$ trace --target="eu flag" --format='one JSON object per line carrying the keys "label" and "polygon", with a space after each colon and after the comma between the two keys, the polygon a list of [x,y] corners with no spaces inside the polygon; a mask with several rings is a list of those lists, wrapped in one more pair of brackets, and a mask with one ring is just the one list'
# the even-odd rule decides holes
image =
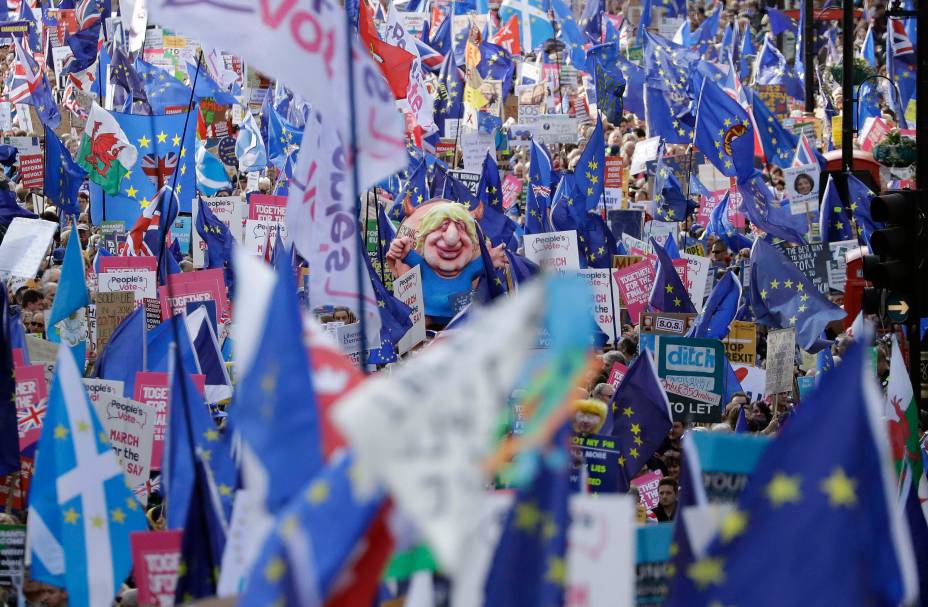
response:
{"label": "eu flag", "polygon": [[879,229],[882,225],[874,222],[870,214],[870,205],[874,195],[865,184],[852,175],[840,177],[848,180],[848,194],[851,201],[845,205],[834,178],[829,175],[820,208],[819,222],[822,242],[830,242],[855,239],[868,246],[871,235],[875,229]]}
{"label": "eu flag", "polygon": [[45,127],[46,152],[45,157],[44,194],[67,215],[76,215],[81,212],[77,204],[77,194],[87,174],[84,169],[74,162],[70,154],[51,129]]}
{"label": "eu flag", "polygon": [[752,112],[760,141],[766,158],[768,162],[782,168],[787,168],[791,166],[795,150],[798,144],[798,137],[785,129],[777,118],[764,102],[758,94],[748,89],[744,89],[751,101]]}
{"label": "eu flag", "polygon": [[396,346],[399,341],[413,325],[411,318],[412,309],[386,289],[376,272],[368,255],[361,255],[367,267],[368,275],[373,287],[381,323],[380,335],[381,345],[379,349],[372,352],[367,362],[373,364],[385,364],[397,361]]}
{"label": "eu flag", "polygon": [[477,188],[477,196],[480,202],[486,206],[492,207],[500,212],[504,211],[502,204],[502,189],[498,166],[495,156],[489,151],[483,161],[481,176]]}
{"label": "eu flag", "polygon": [[480,60],[477,65],[477,71],[483,79],[501,80],[502,84],[502,90],[504,99],[509,95],[515,70],[515,65],[511,54],[501,46],[484,41],[479,43]]}
{"label": "eu flag", "polygon": [[691,143],[696,120],[696,105],[691,88],[691,75],[699,58],[699,54],[675,44],[648,31],[645,35],[644,54],[645,74],[646,78],[644,99],[649,133],[662,137],[668,143]]}
{"label": "eu flag", "polygon": [[801,245],[805,243],[804,233],[806,228],[801,225],[806,221],[804,215],[792,215],[787,200],[780,201],[776,200],[769,188],[764,182],[760,172],[755,172],[749,179],[739,182],[738,187],[742,197],[742,210],[753,225],[765,232],[770,236]]}
{"label": "eu flag", "polygon": [[609,122],[615,124],[623,112],[623,104],[622,100],[626,90],[626,81],[613,56],[618,54],[618,42],[594,47],[587,52],[594,68],[594,77],[597,107]]}
{"label": "eu flag", "polygon": [[663,161],[663,149],[658,153],[658,159],[655,167],[654,198],[656,205],[655,216],[658,220],[668,222],[678,222],[683,221],[698,208],[697,204],[691,200],[683,193],[681,185],[674,172],[669,169]]}
{"label": "eu flag", "polygon": [[611,432],[621,453],[618,459],[621,473],[618,492],[627,492],[631,481],[665,440],[672,426],[672,420],[669,402],[655,370],[650,355],[644,354],[637,357],[630,367],[615,393],[611,408],[613,423]]}
{"label": "eu flag", "polygon": [[679,276],[669,256],[665,250],[655,239],[651,237],[651,245],[657,257],[658,261],[649,299],[650,307],[655,311],[681,313],[697,313]]}
{"label": "eu flag", "polygon": [[447,136],[444,125],[446,119],[459,119],[463,117],[464,105],[463,100],[464,82],[456,63],[453,54],[449,52],[441,65],[438,82],[438,89],[434,105],[434,118],[440,132]]}
{"label": "eu flag", "polygon": [[730,324],[734,319],[738,309],[741,295],[741,285],[736,275],[732,271],[727,271],[713,288],[701,312],[687,336],[690,337],[723,340],[728,333]]}
{"label": "eu flag", "polygon": [[704,78],[698,104],[694,142],[712,164],[725,176],[743,179],[748,177],[754,172],[754,141],[753,128],[745,110],[709,78]]}
{"label": "eu flag", "polygon": [[[132,226],[139,217],[142,210],[154,201],[156,195],[164,185],[172,186],[176,180],[175,192],[179,201],[179,212],[189,214],[196,193],[195,156],[195,112],[166,115],[134,115],[112,112],[114,117],[130,142],[138,151],[136,160],[119,186],[119,194],[107,194],[104,202],[102,190],[96,183],[90,183],[92,220],[95,224],[107,220],[120,220]],[[185,134],[184,128],[189,120]]]}
{"label": "eu flag", "polygon": [[[910,604],[916,592],[916,571],[910,543],[895,494],[895,483],[884,426],[879,422],[882,399],[874,380],[865,343],[857,342],[847,350],[841,365],[827,374],[761,456],[736,507],[722,520],[718,534],[702,556],[675,577],[666,605],[694,607],[725,604],[761,607],[787,605],[827,605],[862,606]],[[789,583],[758,584],[756,576],[758,555],[763,554],[764,576]]]}
{"label": "eu flag", "polygon": [[535,477],[529,485],[519,490],[512,508],[507,516],[486,581],[485,590],[485,604],[497,607],[535,607],[545,605],[563,605],[567,580],[567,535],[570,519],[568,504],[570,493],[569,468],[562,453],[555,453],[549,458],[542,458]]}
{"label": "eu flag", "polygon": [[783,86],[788,96],[798,99],[803,97],[803,84],[788,65],[785,58],[775,45],[773,39],[767,37],[754,65],[755,84],[778,84]]}
{"label": "eu flag", "polygon": [[397,197],[389,211],[390,218],[396,221],[400,221],[406,217],[407,206],[414,209],[425,203],[430,197],[429,188],[427,178],[427,162],[423,158],[413,171],[400,193]]}
{"label": "eu flag", "polygon": [[235,244],[235,239],[226,225],[218,219],[201,197],[198,197],[198,213],[195,228],[207,247],[206,254],[207,261],[206,268],[223,268],[226,285],[231,292],[234,288],[234,274],[232,257]]}
{"label": "eu flag", "polygon": [[0,188],[0,226],[8,226],[16,217],[20,217],[33,219],[39,216],[29,211],[18,204],[15,192],[8,189],[4,189]]}
{"label": "eu flag", "polygon": [[645,105],[644,98],[645,72],[643,68],[629,61],[620,54],[617,58],[617,64],[624,78],[626,85],[623,99],[624,103],[624,110],[633,113],[640,119],[645,119]]}
{"label": "eu flag", "polygon": [[533,140],[531,147],[529,173],[529,181],[526,200],[525,234],[535,234],[547,231],[547,218],[552,194],[553,176],[551,159],[543,144]]}
{"label": "eu flag", "polygon": [[142,82],[143,91],[153,114],[163,114],[186,109],[193,100],[191,90],[170,73],[163,69],[147,62],[140,58],[136,58],[134,68]]}
{"label": "eu flag", "polygon": [[583,46],[585,39],[578,26],[571,10],[563,0],[548,0],[559,22],[558,38],[566,44],[572,66],[581,71],[589,71],[586,60],[586,54]]}
{"label": "eu flag", "polygon": [[605,167],[605,153],[602,120],[597,117],[597,122],[578,160],[575,170],[575,187],[579,200],[583,201],[581,208],[587,211],[595,209],[602,199]]}
{"label": "eu flag", "polygon": [[828,301],[799,269],[776,248],[762,239],[757,239],[752,247],[750,278],[751,306],[758,322],[774,328],[796,327],[796,344],[810,352],[821,342],[819,336],[830,321],[844,319],[846,311]]}

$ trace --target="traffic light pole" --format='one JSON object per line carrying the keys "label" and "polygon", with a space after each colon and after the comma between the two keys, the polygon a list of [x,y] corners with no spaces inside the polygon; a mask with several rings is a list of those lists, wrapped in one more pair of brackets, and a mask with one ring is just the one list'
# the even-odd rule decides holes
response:
{"label": "traffic light pole", "polygon": [[[842,110],[842,164],[846,174],[852,172],[853,156],[854,128],[853,120],[854,116],[853,106],[854,93],[853,72],[855,52],[854,45],[854,3],[850,0],[844,0],[843,5],[842,35],[843,39]],[[810,41],[813,47],[815,41]]]}
{"label": "traffic light pole", "polygon": [[[924,40],[917,48],[916,80],[917,84],[916,117],[916,132],[917,146],[916,187],[923,193],[928,185],[928,44]],[[922,383],[928,381],[927,373],[922,373],[923,365],[928,366],[928,361],[922,363],[920,321],[922,304],[927,302],[918,301],[921,297],[920,293],[911,306],[908,329],[909,335],[910,374],[913,384],[913,391],[920,411],[925,411],[928,406],[928,399],[922,398]],[[917,12],[916,26],[918,31],[928,32],[928,11],[923,5]],[[928,211],[922,196],[918,196],[919,209],[923,215]]]}

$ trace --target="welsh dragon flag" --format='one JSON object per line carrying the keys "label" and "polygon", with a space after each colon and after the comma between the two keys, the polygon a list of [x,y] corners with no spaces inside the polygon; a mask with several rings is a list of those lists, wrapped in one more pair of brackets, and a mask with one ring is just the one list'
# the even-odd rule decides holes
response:
{"label": "welsh dragon flag", "polygon": [[109,194],[119,194],[122,181],[136,161],[138,153],[114,117],[98,104],[93,103],[85,128],[76,160],[78,164],[88,172],[89,179],[100,186]]}
{"label": "welsh dragon flag", "polygon": [[907,461],[913,478],[919,479],[922,475],[923,467],[918,438],[918,413],[914,399],[913,389],[897,339],[894,335],[890,363],[890,369],[884,413],[887,419],[890,442],[897,473],[901,473],[904,461]]}

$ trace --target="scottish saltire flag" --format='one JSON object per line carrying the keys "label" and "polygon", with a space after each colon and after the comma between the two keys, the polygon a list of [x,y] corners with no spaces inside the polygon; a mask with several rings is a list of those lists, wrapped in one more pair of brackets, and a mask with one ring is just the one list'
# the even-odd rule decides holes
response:
{"label": "scottish saltire flag", "polygon": [[74,162],[69,152],[57,137],[52,129],[45,126],[45,140],[46,144],[45,157],[44,193],[52,203],[59,207],[67,215],[76,215],[80,213],[80,209],[77,203],[77,194],[87,174],[84,169]]}
{"label": "scottish saltire flag", "polygon": [[243,120],[238,132],[236,142],[236,156],[239,161],[239,169],[243,172],[259,171],[267,166],[267,154],[261,131],[253,115],[250,110],[246,110]]}
{"label": "scottish saltire flag", "polygon": [[521,40],[523,49],[527,50],[537,48],[548,39],[554,37],[554,30],[546,11],[546,6],[543,0],[503,0],[499,9],[499,17],[501,22],[505,22],[515,15],[521,28]]}
{"label": "scottish saltire flag", "polygon": [[[506,518],[486,579],[484,590],[485,604],[503,607],[518,607],[532,605],[563,605],[566,597],[567,577],[567,534],[570,523],[569,500],[571,494],[568,459],[563,451],[567,446],[556,442],[548,456],[542,456],[533,479],[529,485],[518,490],[512,507]],[[562,431],[557,436],[566,441],[567,433]]]}
{"label": "scottish saltire flag", "polygon": [[11,70],[12,78],[9,83],[6,98],[12,104],[21,103],[33,106],[43,124],[53,129],[58,128],[62,120],[51,88],[43,70],[27,50],[23,46],[21,39],[14,36],[13,40],[16,60]]}
{"label": "scottish saltire flag", "polygon": [[[885,429],[879,422],[881,406],[879,387],[875,385],[865,344],[857,341],[847,350],[840,365],[825,375],[762,455],[735,508],[723,518],[717,535],[704,554],[676,575],[666,605],[694,607],[724,604],[765,606],[806,604],[863,606],[910,604],[916,593],[917,576],[908,532],[897,500]],[[752,556],[763,552],[766,572],[776,579],[790,578],[789,584],[758,585],[752,578]]]}
{"label": "scottish saltire flag", "polygon": [[790,242],[798,244],[805,244],[804,234],[807,228],[804,224],[806,219],[804,215],[792,215],[787,200],[778,201],[764,182],[760,172],[756,172],[749,179],[739,182],[739,191],[742,195],[742,204],[741,208],[751,223],[771,236]]}
{"label": "scottish saltire flag", "polygon": [[632,479],[636,477],[642,468],[664,441],[672,425],[670,405],[649,354],[635,358],[614,395],[611,405],[612,428],[610,433],[615,438],[620,454],[618,459],[620,474],[618,493],[627,492]]}
{"label": "scottish saltire flag", "polygon": [[67,589],[68,604],[77,607],[104,607],[109,605],[132,568],[129,533],[147,529],[147,523],[140,504],[127,485],[127,481],[86,393],[73,357],[64,349],[59,349],[44,424],[35,463],[35,472],[30,489],[27,533],[29,538],[32,579]]}
{"label": "scottish saltire flag", "polygon": [[528,187],[526,201],[525,234],[532,234],[541,233],[547,231],[547,220],[552,194],[553,177],[551,159],[543,144],[533,140],[531,145]]}
{"label": "scottish saltire flag", "polygon": [[768,162],[782,168],[787,168],[791,166],[795,150],[799,142],[797,136],[786,130],[774,114],[766,105],[760,95],[745,88],[745,92],[751,101],[751,108],[755,127],[765,156]]}
{"label": "scottish saltire flag", "polygon": [[667,252],[655,239],[650,238],[652,249],[657,257],[657,265],[649,299],[650,307],[655,311],[681,313],[696,313],[696,310]]}
{"label": "scottish saltire flag", "polygon": [[[125,143],[94,138],[92,128],[88,143],[95,156],[95,161],[99,163],[116,154],[120,154],[122,145],[132,145],[137,151],[133,163],[126,167],[127,171],[117,185],[119,193],[106,195],[105,216],[107,220],[122,220],[128,225],[132,225],[164,186],[173,187],[180,204],[180,212],[189,213],[196,194],[195,147],[195,129],[192,121],[186,131],[186,137],[182,140],[185,120],[195,121],[195,116],[189,113],[147,116],[111,113],[125,137]],[[102,222],[104,215],[102,190],[95,184],[91,184],[91,212],[94,223]]]}
{"label": "scottish saltire flag", "polygon": [[734,320],[738,309],[742,291],[739,279],[733,272],[727,271],[713,288],[702,310],[687,335],[689,337],[724,340],[729,331],[730,323]]}
{"label": "scottish saltire flag", "polygon": [[[310,368],[302,338],[302,324],[293,274],[289,267],[276,272],[276,282],[270,295],[266,316],[253,320],[264,327],[251,367],[244,372],[238,383],[230,422],[241,435],[249,453],[256,461],[256,468],[266,484],[265,506],[272,515],[279,512],[322,467],[323,461],[319,443],[319,423]],[[293,461],[301,461],[301,466],[294,468]]]}
{"label": "scottish saltire flag", "polygon": [[846,316],[846,312],[826,299],[803,273],[779,250],[762,239],[756,239],[751,251],[750,301],[757,322],[773,328],[796,327],[796,344],[808,352],[815,352],[823,345],[820,336],[830,321],[841,320]]}
{"label": "scottish saltire flag", "polygon": [[233,189],[226,172],[225,166],[219,158],[207,150],[205,144],[201,142],[197,147],[196,154],[196,164],[197,188],[207,196],[213,196],[220,191],[229,191]]}
{"label": "scottish saltire flag", "polygon": [[754,131],[747,113],[739,104],[708,78],[704,77],[697,108],[694,142],[712,164],[727,177],[748,178],[754,171]]}
{"label": "scottish saltire flag", "polygon": [[323,605],[334,591],[338,580],[381,507],[384,498],[381,490],[368,497],[361,496],[354,483],[356,462],[351,452],[340,452],[331,462],[317,471],[309,482],[303,484],[276,518],[273,529],[254,564],[241,600],[242,604],[267,605],[280,601],[290,605]]}

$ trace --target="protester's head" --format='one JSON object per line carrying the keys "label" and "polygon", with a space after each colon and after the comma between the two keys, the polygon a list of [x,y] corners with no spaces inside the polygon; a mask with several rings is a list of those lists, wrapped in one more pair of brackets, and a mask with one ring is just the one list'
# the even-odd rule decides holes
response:
{"label": "protester's head", "polygon": [[681,460],[679,456],[669,456],[664,459],[665,466],[667,469],[667,476],[672,479],[679,480],[681,467]]}
{"label": "protester's head", "polygon": [[611,402],[614,395],[615,390],[612,384],[607,383],[598,383],[591,392],[590,398],[598,400],[607,403]]}
{"label": "protester's head", "polygon": [[24,316],[24,324],[26,332],[41,334],[45,332],[46,325],[45,324],[45,317],[44,312],[40,311],[30,313],[32,314],[28,318]]}
{"label": "protester's head", "polygon": [[261,177],[258,181],[258,191],[263,194],[270,194],[272,185],[270,179],[266,177]]}
{"label": "protester's head", "polygon": [[612,350],[603,354],[603,359],[604,367],[611,370],[611,367],[617,363],[627,364],[627,357],[623,352],[616,350]]}
{"label": "protester's head", "polygon": [[89,225],[81,223],[77,227],[81,245],[83,249],[87,249],[88,240],[91,234],[91,230]]}
{"label": "protester's head", "polygon": [[349,308],[343,306],[339,306],[334,309],[332,316],[335,322],[341,322],[347,325],[356,322],[355,316]]}
{"label": "protester's head", "polygon": [[663,478],[659,481],[658,490],[658,496],[660,505],[665,508],[673,508],[677,505],[678,493],[678,485],[676,480],[668,477],[669,478]]}
{"label": "protester's head", "polygon": [[619,341],[618,351],[625,355],[627,360],[633,359],[637,351],[637,343],[632,338],[624,337]]}
{"label": "protester's head", "polygon": [[796,192],[801,195],[805,195],[810,194],[814,186],[814,181],[812,177],[805,173],[801,173],[795,178],[793,186]]}
{"label": "protester's head", "polygon": [[24,310],[32,312],[43,310],[42,306],[44,301],[44,297],[43,293],[35,289],[27,289],[22,295],[22,306]]}
{"label": "protester's head", "polygon": [[728,265],[732,259],[726,244],[720,240],[716,240],[711,245],[709,257],[710,261],[720,263],[724,265]]}
{"label": "protester's head", "polygon": [[44,293],[45,301],[44,300],[45,309],[50,309],[53,303],[57,290],[58,283],[54,282],[50,282],[42,286],[42,292]]}
{"label": "protester's head", "polygon": [[591,434],[598,433],[602,428],[608,413],[608,407],[605,402],[590,398],[592,399],[582,399],[574,401],[573,427],[575,432],[582,434]]}
{"label": "protester's head", "polygon": [[672,441],[677,441],[681,439],[684,433],[685,429],[685,424],[680,421],[673,421],[671,429],[667,437]]}
{"label": "protester's head", "polygon": [[475,257],[479,252],[475,220],[463,205],[451,202],[437,203],[423,215],[417,230],[418,234],[415,248],[422,256],[430,267],[440,276],[447,278],[457,276]]}

